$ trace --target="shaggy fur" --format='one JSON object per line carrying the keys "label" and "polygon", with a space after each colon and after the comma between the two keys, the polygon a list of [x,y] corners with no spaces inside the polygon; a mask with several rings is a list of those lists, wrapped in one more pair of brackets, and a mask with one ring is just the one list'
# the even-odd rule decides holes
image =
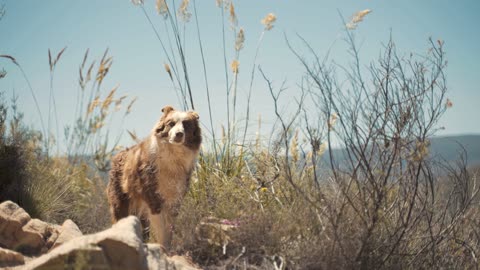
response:
{"label": "shaggy fur", "polygon": [[157,242],[168,248],[171,240],[172,219],[176,215],[181,202],[188,188],[190,178],[195,165],[201,142],[201,132],[198,121],[198,114],[192,111],[184,112],[174,110],[170,105],[162,109],[163,115],[152,130],[150,136],[136,145],[120,152],[112,158],[112,166],[107,192],[113,222],[132,214],[138,216],[144,223],[147,219],[150,224],[150,230],[155,235]]}

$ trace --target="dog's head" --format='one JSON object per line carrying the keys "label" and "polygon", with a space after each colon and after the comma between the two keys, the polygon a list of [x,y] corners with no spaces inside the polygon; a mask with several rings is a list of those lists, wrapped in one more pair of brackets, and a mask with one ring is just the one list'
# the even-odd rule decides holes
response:
{"label": "dog's head", "polygon": [[163,115],[155,126],[153,132],[160,142],[173,144],[176,145],[184,145],[192,149],[197,150],[199,149],[201,142],[201,131],[199,125],[199,115],[193,111],[176,111],[172,106],[165,106],[162,110]]}

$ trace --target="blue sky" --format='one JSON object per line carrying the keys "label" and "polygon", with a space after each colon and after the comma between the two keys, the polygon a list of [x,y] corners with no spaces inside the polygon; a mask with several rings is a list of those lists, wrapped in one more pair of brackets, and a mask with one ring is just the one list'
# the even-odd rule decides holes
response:
{"label": "blue sky", "polygon": [[[259,22],[267,13],[274,12],[278,19],[273,29],[265,34],[257,61],[277,85],[286,78],[289,89],[283,101],[286,107],[297,93],[296,85],[302,73],[301,66],[285,44],[284,35],[294,40],[296,32],[306,38],[321,56],[333,45],[330,57],[339,62],[347,62],[348,56],[342,39],[342,25],[338,10],[347,18],[357,10],[369,9],[373,10],[355,31],[361,46],[361,60],[366,65],[375,59],[391,32],[400,51],[406,54],[411,52],[424,53],[428,46],[428,37],[444,40],[449,64],[447,74],[450,97],[454,104],[440,123],[446,128],[441,134],[480,133],[480,124],[474,119],[480,115],[480,31],[478,24],[480,0],[451,1],[447,0],[402,1],[358,0],[339,1],[299,0],[236,0],[235,5],[239,25],[245,29],[246,41],[240,56],[239,92],[239,115],[243,114],[255,47],[263,27]],[[55,72],[54,87],[61,126],[72,123],[78,84],[78,69],[86,49],[90,48],[90,55],[98,59],[107,47],[114,62],[108,78],[103,84],[106,92],[119,83],[119,93],[139,97],[134,110],[124,123],[124,129],[133,130],[140,136],[146,136],[160,114],[160,110],[165,104],[179,105],[169,78],[164,69],[165,56],[141,9],[127,0],[95,0],[75,1],[53,0],[44,1],[28,0],[6,0],[6,14],[0,22],[0,53],[14,56],[24,69],[32,84],[40,103],[44,117],[48,112],[49,82],[48,49],[57,52],[67,45],[67,49]],[[217,130],[226,121],[225,80],[223,66],[221,13],[214,0],[197,0],[198,15],[203,40],[214,111],[214,124]],[[205,125],[208,125],[207,107],[201,62],[199,57],[194,20],[186,25],[186,52],[196,106]],[[0,67],[8,72],[7,77],[0,81],[0,89],[9,100],[14,90],[19,99],[19,106],[28,124],[38,127],[39,117],[34,108],[33,100],[19,71],[8,61],[0,59]],[[253,87],[252,116],[255,120],[260,113],[266,127],[274,121],[272,103],[267,90],[258,73]],[[145,8],[163,36],[163,19],[155,13],[154,0],[145,0]],[[234,55],[232,32],[227,26],[227,60],[229,64]],[[126,134],[121,143],[131,143]]]}

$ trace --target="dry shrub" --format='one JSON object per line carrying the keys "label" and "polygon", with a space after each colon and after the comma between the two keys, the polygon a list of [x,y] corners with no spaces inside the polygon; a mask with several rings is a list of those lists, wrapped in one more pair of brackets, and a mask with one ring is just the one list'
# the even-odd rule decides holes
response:
{"label": "dry shrub", "polygon": [[91,233],[109,227],[110,223],[108,209],[108,205],[104,191],[105,187],[101,178],[93,175],[87,165],[77,166],[73,166],[65,159],[54,159],[49,161],[44,160],[39,162],[28,161],[27,172],[28,177],[25,182],[23,187],[24,193],[24,202],[23,207],[33,216],[52,223],[61,223],[66,219],[72,219],[81,229],[85,233]]}
{"label": "dry shrub", "polygon": [[33,217],[49,222],[60,224],[66,219],[71,219],[78,224],[83,233],[98,231],[109,226],[109,216],[103,179],[85,162],[78,165],[71,164],[66,157],[48,158],[42,150],[43,141],[40,133],[24,127],[22,123],[22,115],[16,111],[16,105],[15,100],[12,104],[13,110],[12,120],[8,121],[6,116],[8,111],[2,101],[1,108],[0,126],[5,127],[8,123],[9,129],[2,128],[0,147],[0,201],[11,200],[17,203],[22,207]]}
{"label": "dry shrub", "polygon": [[[305,43],[314,60],[306,60],[292,48],[306,71],[300,88],[296,111],[293,117],[285,117],[276,109],[279,126],[277,140],[268,147],[253,146],[249,150],[245,145],[237,152],[235,146],[225,140],[226,146],[219,145],[219,149],[229,149],[218,160],[204,153],[191,188],[178,218],[175,244],[178,252],[191,254],[195,261],[210,268],[242,269],[246,266],[253,269],[424,269],[438,268],[469,269],[478,267],[479,238],[478,226],[479,222],[477,173],[467,170],[465,160],[460,157],[457,164],[449,164],[429,154],[429,141],[438,129],[438,121],[452,103],[447,98],[444,45],[442,41],[430,41],[431,46],[426,55],[402,57],[391,39],[378,59],[363,71],[353,34],[347,30],[347,38],[354,61],[350,67],[341,67],[345,74],[337,75],[335,62],[331,67]],[[225,247],[205,243],[195,237],[195,228],[206,215],[238,223],[238,227],[231,232],[231,242]],[[272,83],[261,69],[276,108],[281,107],[281,94],[285,91],[284,84],[276,92]],[[333,150],[333,140],[341,146],[343,150]],[[339,83],[339,76],[348,82]],[[303,131],[300,136],[296,129]]]}

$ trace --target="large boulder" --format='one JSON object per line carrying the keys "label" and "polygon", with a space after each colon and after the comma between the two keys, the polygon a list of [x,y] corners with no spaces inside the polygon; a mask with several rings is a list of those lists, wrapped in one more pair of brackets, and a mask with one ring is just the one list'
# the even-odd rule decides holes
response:
{"label": "large boulder", "polygon": [[47,251],[49,246],[45,243],[52,242],[51,238],[57,235],[57,231],[55,225],[44,222],[38,219],[33,219],[21,208],[16,204],[10,201],[6,201],[0,204],[0,245],[9,249],[21,252],[30,255],[38,255]]}
{"label": "large boulder", "polygon": [[0,204],[0,246],[7,249],[0,248],[0,268],[33,270],[42,269],[142,269],[147,270],[168,269],[191,270],[199,269],[190,259],[180,256],[169,257],[163,248],[157,244],[143,244],[141,224],[138,218],[133,216],[122,219],[107,230],[94,234],[83,236],[77,225],[72,220],[66,220],[61,226],[47,223],[37,219],[33,219],[21,208],[13,202],[7,201]]}
{"label": "large boulder", "polygon": [[141,228],[140,221],[135,217],[131,216],[121,220],[109,229],[99,233],[95,234],[78,237],[52,250],[51,252],[33,260],[24,266],[24,269],[71,269],[76,267],[92,269],[148,269],[146,257],[146,251],[141,238]]}

